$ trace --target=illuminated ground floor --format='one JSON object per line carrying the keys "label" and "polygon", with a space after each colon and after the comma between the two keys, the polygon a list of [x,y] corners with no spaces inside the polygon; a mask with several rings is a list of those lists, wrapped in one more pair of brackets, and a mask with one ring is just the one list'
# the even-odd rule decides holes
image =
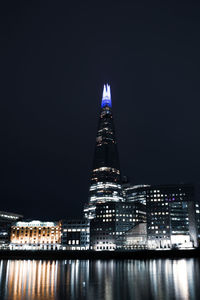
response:
{"label": "illuminated ground floor", "polygon": [[59,244],[15,244],[11,243],[9,249],[12,250],[61,250],[61,245]]}

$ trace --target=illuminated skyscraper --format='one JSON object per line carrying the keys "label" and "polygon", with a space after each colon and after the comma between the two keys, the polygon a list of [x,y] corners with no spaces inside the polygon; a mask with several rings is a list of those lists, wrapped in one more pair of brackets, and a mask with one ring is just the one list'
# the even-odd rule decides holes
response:
{"label": "illuminated skyscraper", "polygon": [[124,201],[122,192],[120,170],[118,154],[113,118],[112,113],[111,91],[109,85],[104,85],[103,92],[101,107],[101,110],[98,128],[96,140],[96,144],[94,157],[93,168],[91,176],[91,183],[89,191],[89,201],[88,205],[84,208],[85,218],[91,219],[95,217],[95,213],[96,203],[103,203],[113,201],[115,202]]}

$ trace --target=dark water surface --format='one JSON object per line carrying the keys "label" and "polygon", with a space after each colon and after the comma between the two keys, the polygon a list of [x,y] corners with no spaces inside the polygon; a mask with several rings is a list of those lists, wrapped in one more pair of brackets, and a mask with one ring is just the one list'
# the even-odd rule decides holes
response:
{"label": "dark water surface", "polygon": [[150,260],[93,260],[95,261],[84,260],[0,260],[0,300],[20,300],[67,299],[116,300],[122,300],[126,299],[130,300],[159,299],[200,299],[200,259],[178,259],[174,260],[166,259],[154,259]]}

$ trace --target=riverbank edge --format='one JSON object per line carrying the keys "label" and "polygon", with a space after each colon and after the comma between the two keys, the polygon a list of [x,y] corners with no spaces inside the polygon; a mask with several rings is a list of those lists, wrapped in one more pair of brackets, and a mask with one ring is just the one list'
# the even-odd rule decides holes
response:
{"label": "riverbank edge", "polygon": [[156,250],[122,251],[92,251],[88,250],[76,251],[71,250],[69,251],[53,251],[49,250],[47,251],[43,250],[41,251],[33,250],[35,251],[27,250],[0,250],[0,259],[28,259],[26,260],[33,259],[54,259],[58,260],[69,259],[83,259],[83,260],[87,259],[91,260],[102,259],[145,259],[168,258],[170,259],[187,258],[191,258],[200,257],[200,249],[196,249],[192,250]]}

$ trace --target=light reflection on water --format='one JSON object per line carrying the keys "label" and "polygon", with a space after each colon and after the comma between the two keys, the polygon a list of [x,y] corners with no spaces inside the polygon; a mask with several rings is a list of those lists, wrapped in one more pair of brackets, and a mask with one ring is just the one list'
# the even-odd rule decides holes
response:
{"label": "light reflection on water", "polygon": [[85,260],[63,260],[59,261],[35,260],[0,260],[0,300],[21,300],[66,299],[117,300],[126,299],[130,300],[135,299],[139,300],[150,299],[200,299],[200,290],[199,286],[200,278],[200,261],[197,259],[181,259],[177,260],[161,259],[153,260],[97,260],[93,261]]}

